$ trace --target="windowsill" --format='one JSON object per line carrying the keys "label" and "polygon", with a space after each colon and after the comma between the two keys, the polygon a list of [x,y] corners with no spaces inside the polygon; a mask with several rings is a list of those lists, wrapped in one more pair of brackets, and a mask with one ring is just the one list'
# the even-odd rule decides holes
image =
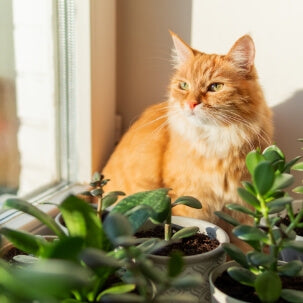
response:
{"label": "windowsill", "polygon": [[[86,186],[79,184],[72,184],[65,187],[47,196],[44,196],[35,203],[40,209],[54,217],[58,214],[59,211],[56,205],[59,205],[68,195],[73,194],[77,194],[87,188]],[[29,215],[16,211],[11,214],[0,226],[2,227],[6,227],[14,229],[18,229],[30,232],[35,234],[39,232],[44,230],[44,226],[37,220],[33,217]],[[53,204],[40,204],[44,202],[49,202]]]}

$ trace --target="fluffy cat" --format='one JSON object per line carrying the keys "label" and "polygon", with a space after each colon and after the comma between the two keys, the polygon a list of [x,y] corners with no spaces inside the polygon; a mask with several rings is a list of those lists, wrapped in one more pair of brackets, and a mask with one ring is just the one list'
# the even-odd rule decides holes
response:
{"label": "fluffy cat", "polygon": [[[198,210],[183,206],[173,208],[174,215],[188,216],[217,223],[230,233],[230,229],[214,215],[214,211],[223,210],[226,203],[237,202],[242,203],[237,194],[237,189],[240,185],[240,181],[248,178],[245,166],[245,157],[248,152],[258,147],[262,149],[271,143],[272,133],[272,123],[271,112],[265,102],[254,65],[255,49],[252,38],[246,34],[237,41],[226,55],[206,54],[191,48],[175,34],[171,32],[177,55],[176,69],[169,86],[169,96],[167,101],[149,107],[131,127],[119,143],[103,170],[104,175],[111,180],[106,189],[124,190],[127,194],[162,187],[172,188],[172,198],[183,195],[192,195],[202,202],[203,208]],[[249,218],[236,216],[239,221],[245,222]]]}

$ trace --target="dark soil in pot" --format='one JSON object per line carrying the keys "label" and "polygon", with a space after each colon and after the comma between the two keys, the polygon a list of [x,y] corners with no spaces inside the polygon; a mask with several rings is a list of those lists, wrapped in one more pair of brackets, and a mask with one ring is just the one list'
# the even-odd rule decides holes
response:
{"label": "dark soil in pot", "polygon": [[[217,239],[213,239],[206,235],[201,233],[197,233],[196,235],[180,240],[176,243],[171,244],[163,248],[155,253],[153,253],[154,255],[167,256],[172,252],[177,250],[183,252],[184,255],[187,256],[195,255],[211,251],[218,247],[220,243]],[[156,226],[154,229],[150,230],[137,232],[134,236],[142,238],[147,238],[151,237],[164,239],[164,226]],[[173,234],[180,229],[179,228],[172,226],[172,232]]]}
{"label": "dark soil in pot", "polygon": [[18,255],[27,255],[27,254],[15,247],[11,247],[3,256],[1,256],[2,259],[10,263],[14,263],[14,262],[13,258]]}
{"label": "dark soil in pot", "polygon": [[[228,275],[226,270],[222,275],[217,278],[214,284],[219,289],[226,294],[234,298],[248,302],[253,303],[261,303],[254,291],[254,288],[247,286],[241,284],[234,280]],[[281,277],[283,288],[286,288],[299,290],[303,290],[303,276],[297,277]],[[276,303],[286,303],[288,302],[281,298]]]}

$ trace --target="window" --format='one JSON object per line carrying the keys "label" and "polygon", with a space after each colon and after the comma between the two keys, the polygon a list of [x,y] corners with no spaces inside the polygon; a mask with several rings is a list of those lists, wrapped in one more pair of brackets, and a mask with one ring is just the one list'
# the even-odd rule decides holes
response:
{"label": "window", "polygon": [[[30,200],[38,194],[52,188],[62,187],[74,180],[76,167],[75,152],[75,136],[73,132],[75,128],[75,98],[74,19],[75,10],[74,1],[36,0],[10,0],[1,2],[0,19],[0,144],[0,203],[13,194]],[[0,212],[0,219],[5,218],[9,213]]]}

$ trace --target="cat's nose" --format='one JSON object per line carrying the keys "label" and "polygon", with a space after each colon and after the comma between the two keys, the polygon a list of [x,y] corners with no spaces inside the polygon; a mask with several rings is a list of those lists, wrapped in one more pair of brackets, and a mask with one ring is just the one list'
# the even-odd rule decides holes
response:
{"label": "cat's nose", "polygon": [[200,103],[196,100],[192,100],[188,101],[188,102],[190,109],[194,110],[193,109]]}

